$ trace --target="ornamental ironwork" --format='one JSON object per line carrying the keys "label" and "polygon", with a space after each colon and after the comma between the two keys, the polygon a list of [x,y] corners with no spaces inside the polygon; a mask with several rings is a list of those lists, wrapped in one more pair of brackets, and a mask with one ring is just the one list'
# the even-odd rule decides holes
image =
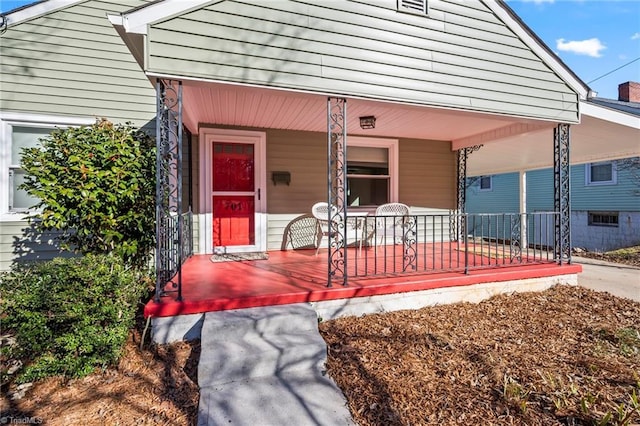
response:
{"label": "ornamental ironwork", "polygon": [[182,83],[169,80],[156,80],[157,106],[156,129],[156,278],[156,301],[170,293],[177,293],[176,300],[182,300],[181,285],[181,267],[184,255],[183,245],[185,226],[182,211],[182,138],[183,134],[182,117]]}
{"label": "ornamental ironwork", "polygon": [[403,272],[417,271],[417,216],[409,216],[404,219],[403,224]]}
{"label": "ornamental ironwork", "polygon": [[521,262],[522,258],[522,232],[523,226],[522,215],[518,214],[519,215],[509,215],[510,227],[510,234],[509,238],[510,250],[510,259],[511,263],[517,263]]}
{"label": "ornamental ironwork", "polygon": [[467,173],[467,161],[470,154],[480,149],[484,145],[476,145],[464,148],[457,150],[457,204],[456,206],[458,214],[454,215],[455,220],[451,221],[450,234],[451,241],[459,241],[463,235],[462,233],[463,224],[460,222],[466,219],[463,215],[466,210],[465,203],[466,205]]}
{"label": "ornamental ironwork", "polygon": [[330,207],[328,211],[329,248],[328,253],[328,286],[331,287],[334,280],[341,281],[342,285],[347,285],[347,251],[346,236],[347,214],[346,187],[347,165],[347,133],[346,122],[347,104],[344,98],[330,98],[327,105],[328,123],[328,203]]}
{"label": "ornamental ironwork", "polygon": [[569,156],[570,140],[570,129],[568,124],[559,124],[554,131],[554,209],[557,214],[555,225],[555,234],[554,255],[558,263],[571,262],[571,239],[570,218],[571,214],[570,197],[570,160]]}

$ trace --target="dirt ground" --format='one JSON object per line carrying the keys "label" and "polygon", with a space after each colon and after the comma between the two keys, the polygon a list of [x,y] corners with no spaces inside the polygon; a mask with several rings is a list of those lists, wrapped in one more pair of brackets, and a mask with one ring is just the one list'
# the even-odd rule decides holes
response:
{"label": "dirt ground", "polygon": [[[353,417],[360,425],[425,424],[567,425],[598,424],[618,425],[640,423],[640,403],[634,395],[640,396],[640,304],[578,287],[561,286],[543,292],[499,296],[478,304],[460,304],[329,321],[320,324],[321,332],[328,344],[328,370],[346,395]],[[199,394],[196,375],[200,348],[198,342],[158,346],[146,344],[140,351],[140,326],[132,332],[119,365],[78,380],[48,379],[25,389],[9,386],[2,389],[0,424],[27,422],[51,425],[196,425]]]}

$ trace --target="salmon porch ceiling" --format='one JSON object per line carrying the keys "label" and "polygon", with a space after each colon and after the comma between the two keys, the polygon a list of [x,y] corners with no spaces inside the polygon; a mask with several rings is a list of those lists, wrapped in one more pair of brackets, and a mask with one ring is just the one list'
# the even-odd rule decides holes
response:
{"label": "salmon porch ceiling", "polygon": [[[555,123],[503,116],[399,104],[361,99],[347,99],[347,127],[349,135],[451,141],[453,149],[482,143],[483,147],[469,156],[468,175],[486,175],[553,167],[553,130]],[[327,96],[237,85],[185,82],[183,96],[185,125],[195,134],[201,124],[323,132],[327,132]],[[628,118],[625,125],[600,118],[600,110],[583,114],[581,123],[570,127],[571,143],[571,163],[575,164],[640,155],[640,118]],[[359,125],[359,116],[376,116],[376,129],[362,130]],[[500,137],[501,132],[521,125],[525,130],[511,132],[507,137]]]}
{"label": "salmon porch ceiling", "polygon": [[[195,131],[200,123],[220,124],[224,125],[323,132],[327,132],[327,97],[319,95],[233,85],[212,84],[204,85],[194,85],[186,84],[183,95],[185,123],[191,131]],[[450,141],[490,131],[524,121],[515,118],[466,112],[359,99],[347,99],[347,126],[349,134],[356,134],[368,136],[413,138]],[[376,116],[376,129],[362,130],[359,125],[359,116]]]}

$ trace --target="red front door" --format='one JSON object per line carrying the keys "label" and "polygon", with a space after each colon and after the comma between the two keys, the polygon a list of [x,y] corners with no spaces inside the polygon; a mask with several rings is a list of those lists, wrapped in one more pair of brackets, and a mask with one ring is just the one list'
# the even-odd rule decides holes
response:
{"label": "red front door", "polygon": [[213,216],[213,246],[234,246],[255,245],[255,164],[254,145],[250,143],[239,143],[213,142],[213,171],[212,182],[213,192],[212,196]]}

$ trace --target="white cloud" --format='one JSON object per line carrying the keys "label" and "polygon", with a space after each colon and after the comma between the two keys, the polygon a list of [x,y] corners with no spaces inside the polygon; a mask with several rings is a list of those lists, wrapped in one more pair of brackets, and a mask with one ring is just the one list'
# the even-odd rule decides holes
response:
{"label": "white cloud", "polygon": [[580,55],[585,55],[593,57],[601,57],[601,51],[607,48],[605,47],[598,38],[593,38],[580,41],[565,41],[563,38],[556,40],[556,46],[558,50],[570,52]]}
{"label": "white cloud", "polygon": [[640,32],[636,32],[636,33],[632,35],[631,40],[633,40],[640,39]]}

